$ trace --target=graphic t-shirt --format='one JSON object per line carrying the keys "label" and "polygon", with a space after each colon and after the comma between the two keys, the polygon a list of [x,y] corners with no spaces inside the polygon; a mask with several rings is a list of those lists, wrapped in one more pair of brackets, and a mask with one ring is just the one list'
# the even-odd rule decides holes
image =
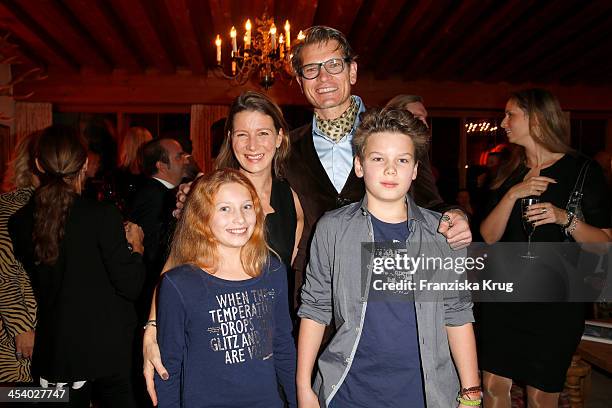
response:
{"label": "graphic t-shirt", "polygon": [[[337,393],[329,404],[330,408],[392,408],[425,408],[414,299],[411,293],[382,291],[378,292],[370,287],[366,312],[360,340],[348,374]],[[409,234],[407,222],[392,224],[381,221],[371,216],[374,236],[376,243],[376,255],[404,247]],[[387,271],[387,276],[381,277],[387,281],[400,278],[391,271]]]}
{"label": "graphic t-shirt", "polygon": [[156,375],[155,382],[160,407],[285,407],[278,386],[279,381],[291,407],[295,407],[295,373],[296,355],[288,304],[286,270],[276,258],[271,258],[259,277],[241,281],[228,281],[211,275],[192,265],[182,265],[167,272],[160,283],[157,325],[159,345],[163,362],[171,377],[165,382]]}

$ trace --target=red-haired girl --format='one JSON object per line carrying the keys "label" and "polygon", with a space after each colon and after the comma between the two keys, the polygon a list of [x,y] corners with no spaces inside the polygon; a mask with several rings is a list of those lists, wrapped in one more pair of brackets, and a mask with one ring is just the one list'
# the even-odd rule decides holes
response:
{"label": "red-haired girl", "polygon": [[207,407],[283,407],[284,403],[278,389],[279,381],[290,406],[295,406],[295,350],[288,304],[286,270],[282,263],[270,255],[264,236],[264,212],[255,189],[246,177],[236,170],[226,169],[216,171],[197,180],[193,186],[176,229],[167,266],[172,268],[163,275],[158,294],[157,336],[164,365],[170,377],[164,381],[156,375],[156,386],[160,407],[190,406]]}

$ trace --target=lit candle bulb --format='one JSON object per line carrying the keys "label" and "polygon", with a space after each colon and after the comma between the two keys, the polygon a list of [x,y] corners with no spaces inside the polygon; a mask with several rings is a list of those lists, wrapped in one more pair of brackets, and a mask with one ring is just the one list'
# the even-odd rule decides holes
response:
{"label": "lit candle bulb", "polygon": [[283,59],[284,57],[285,46],[285,42],[282,32],[279,36],[279,48],[280,58]]}
{"label": "lit candle bulb", "polygon": [[250,48],[251,42],[251,32],[252,26],[250,20],[251,19],[247,19],[245,26],[246,31],[244,39],[245,43],[245,49],[248,48]]}
{"label": "lit candle bulb", "polygon": [[247,57],[249,53],[248,52],[249,47],[247,45],[247,35],[245,34],[244,38],[243,38],[245,46],[244,51],[244,55],[245,59]]}
{"label": "lit candle bulb", "polygon": [[218,34],[215,41],[217,54],[216,53],[217,64],[220,65],[221,63],[221,46],[222,42],[220,37]]}
{"label": "lit candle bulb", "polygon": [[285,31],[285,35],[286,49],[288,53],[289,51],[291,46],[290,35],[290,25],[288,20],[287,19],[284,27]]}
{"label": "lit candle bulb", "polygon": [[273,22],[269,32],[270,34],[271,47],[273,51],[276,49],[276,27]]}
{"label": "lit candle bulb", "polygon": [[301,41],[302,40],[306,37],[305,36],[301,30],[300,30],[298,34],[297,39]]}
{"label": "lit candle bulb", "polygon": [[235,27],[232,26],[230,33],[230,35],[232,43],[232,48],[233,54],[236,54],[237,52],[237,44],[236,35],[237,35]]}

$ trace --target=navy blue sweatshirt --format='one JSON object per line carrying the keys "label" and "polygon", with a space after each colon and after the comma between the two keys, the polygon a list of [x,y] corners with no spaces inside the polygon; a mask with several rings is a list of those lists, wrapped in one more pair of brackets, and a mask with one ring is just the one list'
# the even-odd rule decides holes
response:
{"label": "navy blue sweatshirt", "polygon": [[286,269],[279,261],[271,257],[259,277],[241,281],[228,281],[211,275],[192,265],[181,265],[164,274],[159,288],[157,321],[158,339],[163,363],[171,377],[165,382],[156,374],[155,383],[160,407],[234,407],[271,408],[284,406],[278,387],[279,382],[287,397],[290,407],[296,407],[295,371],[296,367],[296,354],[288,303]]}

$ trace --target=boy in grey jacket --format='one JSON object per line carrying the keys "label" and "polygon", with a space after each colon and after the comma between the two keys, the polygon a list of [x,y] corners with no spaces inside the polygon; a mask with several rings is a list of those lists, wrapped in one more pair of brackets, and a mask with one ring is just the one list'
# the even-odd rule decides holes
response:
{"label": "boy in grey jacket", "polygon": [[[365,180],[366,194],[362,201],[325,214],[318,223],[312,242],[310,258],[302,291],[302,304],[298,313],[301,319],[298,347],[297,385],[299,406],[305,408],[324,406],[333,408],[356,407],[426,407],[479,406],[481,398],[473,330],[472,302],[465,294],[455,290],[433,290],[426,284],[447,280],[449,275],[441,266],[428,267],[409,262],[419,258],[452,260],[465,255],[465,251],[452,251],[443,236],[437,232],[440,214],[416,206],[407,193],[413,180],[417,177],[418,159],[426,153],[428,130],[422,122],[403,110],[385,109],[366,112],[353,140],[355,174]],[[375,247],[374,254],[379,254],[378,244],[385,242],[399,243],[404,255],[411,254],[407,262],[389,263],[396,255],[383,259],[368,253],[367,248]],[[337,332],[319,358],[314,390],[311,386],[312,372],[325,328],[333,321]],[[412,270],[399,275],[399,269],[413,264]]]}

